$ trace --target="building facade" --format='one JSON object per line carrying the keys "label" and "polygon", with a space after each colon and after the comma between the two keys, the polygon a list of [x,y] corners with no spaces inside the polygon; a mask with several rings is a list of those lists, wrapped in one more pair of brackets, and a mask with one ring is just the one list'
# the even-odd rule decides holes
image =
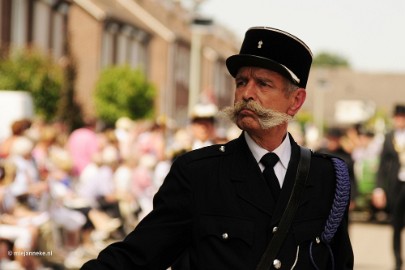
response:
{"label": "building facade", "polygon": [[[75,97],[86,115],[94,115],[94,105],[91,97],[100,73],[104,68],[115,65],[128,65],[134,68],[140,68],[157,88],[158,95],[155,104],[157,116],[163,116],[176,120],[180,125],[187,122],[189,112],[193,104],[203,99],[215,103],[219,108],[233,103],[233,80],[226,70],[225,61],[228,56],[238,52],[241,42],[234,34],[215,23],[199,26],[192,23],[196,16],[193,11],[181,5],[181,1],[169,0],[0,0],[0,48],[32,46],[52,55],[58,61],[66,55],[68,45],[76,63],[77,75],[75,86]],[[331,125],[346,125],[351,124],[373,110],[381,110],[388,114],[395,103],[405,103],[401,88],[405,85],[405,74],[389,74],[365,73],[348,69],[327,69],[313,68],[308,81],[308,97],[303,109],[313,116],[315,123]]]}
{"label": "building facade", "polygon": [[356,71],[346,68],[312,68],[307,85],[307,100],[302,110],[313,116],[315,122],[319,122],[318,125],[329,126],[340,126],[345,127],[361,123],[366,121],[371,117],[377,114],[388,119],[391,117],[394,106],[399,103],[405,104],[405,98],[403,88],[405,84],[405,74],[399,73],[375,73]]}
{"label": "building facade", "polygon": [[[38,48],[53,55],[57,61],[65,56],[68,46],[76,64],[77,74],[75,85],[75,97],[86,115],[94,115],[94,105],[91,97],[100,73],[106,67],[117,65],[128,65],[142,70],[148,79],[157,89],[156,110],[157,116],[164,116],[175,120],[181,124],[187,121],[190,102],[198,102],[205,98],[221,107],[232,102],[232,95],[233,81],[225,67],[225,59],[238,51],[240,42],[233,33],[215,24],[204,27],[204,32],[198,31],[198,62],[192,62],[191,55],[195,41],[196,33],[192,24],[194,14],[182,6],[179,1],[163,0],[0,0],[0,48],[21,47],[28,46]],[[190,75],[193,64],[198,66],[197,77]],[[190,80],[197,80],[199,84],[190,90]],[[190,92],[196,97],[193,101]]]}

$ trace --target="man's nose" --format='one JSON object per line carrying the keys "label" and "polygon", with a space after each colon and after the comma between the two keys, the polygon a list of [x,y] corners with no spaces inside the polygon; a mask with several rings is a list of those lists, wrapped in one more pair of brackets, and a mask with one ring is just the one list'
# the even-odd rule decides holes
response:
{"label": "man's nose", "polygon": [[253,83],[248,83],[243,90],[243,98],[245,101],[254,100],[255,100],[256,96],[256,89]]}

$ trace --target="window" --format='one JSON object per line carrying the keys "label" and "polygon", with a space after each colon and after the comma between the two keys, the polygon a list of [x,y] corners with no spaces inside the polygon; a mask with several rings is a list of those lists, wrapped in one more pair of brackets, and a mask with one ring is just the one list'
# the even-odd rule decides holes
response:
{"label": "window", "polygon": [[110,65],[122,65],[127,64],[134,68],[141,68],[145,74],[147,73],[148,61],[148,51],[147,47],[149,42],[149,35],[145,32],[128,25],[123,26],[116,23],[108,23],[103,34],[101,63],[102,67],[106,67]]}
{"label": "window", "polygon": [[0,47],[6,47],[10,44],[11,34],[11,6],[12,0],[0,0]]}
{"label": "window", "polygon": [[102,68],[104,68],[114,64],[115,60],[115,41],[116,37],[119,27],[117,24],[113,23],[109,23],[106,27],[104,33],[103,31],[102,46],[102,51],[101,62]]}
{"label": "window", "polygon": [[28,40],[28,2],[25,0],[13,0],[11,7],[11,30],[10,41],[11,45],[20,47],[25,46]]}
{"label": "window", "polygon": [[50,37],[51,13],[50,7],[45,3],[41,1],[37,1],[34,5],[33,15],[32,38],[32,42],[34,46],[46,51],[50,48]]}
{"label": "window", "polygon": [[67,32],[67,17],[69,5],[65,3],[62,3],[55,7],[52,13],[51,24],[51,47],[53,56],[57,59],[61,57],[65,54],[65,44],[68,33]]}

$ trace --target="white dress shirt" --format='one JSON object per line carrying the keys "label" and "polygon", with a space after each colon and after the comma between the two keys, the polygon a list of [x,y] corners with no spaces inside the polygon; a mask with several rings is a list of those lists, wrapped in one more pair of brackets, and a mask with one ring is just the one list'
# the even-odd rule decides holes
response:
{"label": "white dress shirt", "polygon": [[[280,187],[282,187],[290,159],[291,153],[291,146],[289,136],[287,135],[280,145],[273,151],[279,158],[279,160],[274,167],[274,170],[280,184]],[[261,159],[266,153],[270,152],[265,149],[261,147],[251,138],[247,132],[244,132],[244,135],[249,148],[257,162],[262,172],[264,170],[264,166],[260,162]]]}

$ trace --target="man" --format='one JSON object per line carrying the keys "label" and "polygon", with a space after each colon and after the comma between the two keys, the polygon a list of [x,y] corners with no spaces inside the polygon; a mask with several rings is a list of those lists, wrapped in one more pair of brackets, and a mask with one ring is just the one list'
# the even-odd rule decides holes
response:
{"label": "man", "polygon": [[[178,256],[187,250],[190,258],[190,269],[236,269],[247,270],[256,269],[270,240],[277,234],[279,223],[293,188],[301,150],[287,131],[288,121],[298,112],[306,97],[305,89],[313,54],[303,42],[288,33],[274,28],[256,27],[247,31],[240,53],[227,59],[227,68],[236,81],[235,106],[224,110],[243,131],[240,137],[223,145],[215,145],[191,152],[177,158],[160,189],[154,199],[154,209],[123,242],[113,244],[100,253],[98,259],[88,262],[82,269],[167,269]],[[301,195],[302,199],[289,231],[272,265],[272,269],[353,269],[353,253],[347,229],[347,206],[343,211],[343,221],[336,224],[337,229],[329,245],[319,240],[332,206],[336,183],[334,168],[330,158],[312,153],[308,180]],[[275,152],[280,159],[275,166],[276,180],[281,187],[278,191],[270,187],[274,182],[267,184],[262,172],[263,164],[259,161],[266,152]]]}
{"label": "man", "polygon": [[351,187],[351,196],[350,209],[354,209],[356,199],[358,195],[357,186],[357,181],[355,177],[354,168],[354,161],[351,155],[344,147],[342,140],[345,135],[345,131],[340,128],[336,127],[332,127],[327,130],[326,136],[326,141],[324,146],[317,150],[317,152],[335,156],[343,160],[347,165],[350,179]]}
{"label": "man", "polygon": [[401,232],[404,226],[405,212],[405,105],[395,105],[393,116],[393,130],[387,133],[385,139],[380,157],[380,164],[377,176],[377,187],[373,193],[373,202],[376,207],[380,209],[386,207],[391,216],[391,224],[393,228],[393,247],[395,259],[396,270],[400,270],[403,264],[401,253]]}

